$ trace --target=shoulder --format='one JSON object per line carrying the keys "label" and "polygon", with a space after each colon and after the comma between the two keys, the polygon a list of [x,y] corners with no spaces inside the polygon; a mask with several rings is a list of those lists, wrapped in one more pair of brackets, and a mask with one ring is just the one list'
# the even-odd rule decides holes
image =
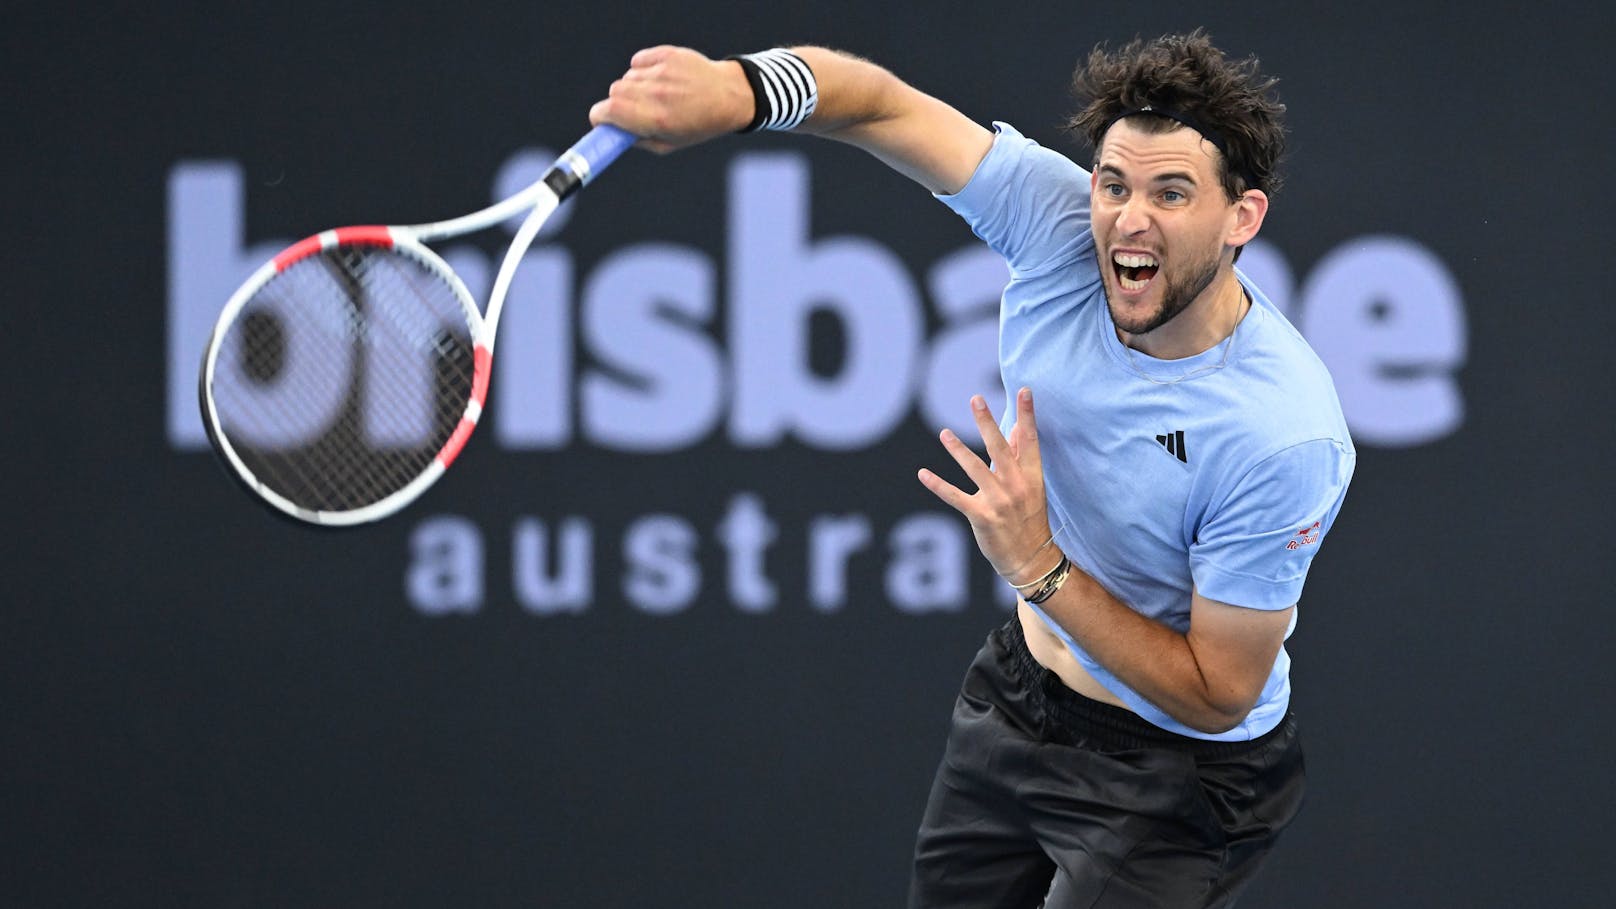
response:
{"label": "shoulder", "polygon": [[1265,297],[1260,290],[1248,286],[1252,293],[1252,308],[1237,339],[1240,346],[1228,377],[1246,435],[1266,454],[1311,440],[1331,440],[1348,452],[1353,448],[1341,405],[1328,369],[1304,338]]}
{"label": "shoulder", "polygon": [[979,201],[976,197],[1006,183],[1037,182],[1049,181],[1058,185],[1070,185],[1074,180],[1080,182],[1086,194],[1089,172],[1061,152],[1046,147],[1019,132],[1015,127],[1002,121],[994,121],[992,145],[965,186],[953,194],[938,194],[938,198],[952,206]]}
{"label": "shoulder", "polygon": [[1256,499],[1274,499],[1278,504],[1295,496],[1307,500],[1338,495],[1350,481],[1356,462],[1356,452],[1328,370],[1302,337],[1259,292],[1253,292],[1253,307],[1237,332],[1229,366],[1204,383],[1194,383],[1195,407],[1201,414],[1202,451],[1207,453],[1198,483],[1205,516]]}
{"label": "shoulder", "polygon": [[1076,260],[1089,240],[1089,173],[1069,158],[1026,137],[1004,122],[995,122],[994,143],[969,180],[957,193],[936,197],[964,219],[981,239],[1007,260],[1014,275],[1023,277],[1040,274]]}

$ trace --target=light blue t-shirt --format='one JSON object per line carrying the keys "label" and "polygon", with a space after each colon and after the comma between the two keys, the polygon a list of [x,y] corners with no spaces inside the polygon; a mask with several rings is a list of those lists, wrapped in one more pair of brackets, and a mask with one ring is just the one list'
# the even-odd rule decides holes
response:
{"label": "light blue t-shirt", "polygon": [[[1192,591],[1224,603],[1266,611],[1298,603],[1308,567],[1341,506],[1356,457],[1331,379],[1312,349],[1257,287],[1240,275],[1253,304],[1229,340],[1180,360],[1157,360],[1122,345],[1108,314],[1090,224],[1088,171],[998,122],[994,145],[967,185],[954,196],[941,196],[1010,267],[1011,279],[1002,297],[999,357],[1005,389],[1032,388],[1037,412],[1050,520],[1057,542],[1072,561],[1128,606],[1181,632],[1188,631]],[[1289,656],[1282,648],[1256,705],[1241,725],[1217,736],[1198,732],[1171,718],[1101,666],[1042,611],[1040,615],[1094,678],[1145,719],[1174,732],[1203,739],[1246,740],[1267,732],[1283,720],[1289,701]],[[1006,432],[1014,420],[1013,396],[1002,422]]]}

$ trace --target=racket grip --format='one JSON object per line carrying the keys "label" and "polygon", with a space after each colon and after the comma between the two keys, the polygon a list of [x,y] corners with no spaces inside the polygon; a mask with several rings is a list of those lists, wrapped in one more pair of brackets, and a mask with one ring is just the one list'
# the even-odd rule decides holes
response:
{"label": "racket grip", "polygon": [[586,185],[636,142],[636,137],[618,127],[608,124],[602,124],[595,127],[561,156],[561,161],[568,163],[582,184]]}

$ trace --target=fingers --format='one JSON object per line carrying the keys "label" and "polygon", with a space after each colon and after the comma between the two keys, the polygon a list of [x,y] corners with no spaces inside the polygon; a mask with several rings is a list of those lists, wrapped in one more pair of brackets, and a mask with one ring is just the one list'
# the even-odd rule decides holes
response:
{"label": "fingers", "polygon": [[944,480],[929,469],[922,468],[918,472],[917,477],[925,487],[945,503],[962,513],[966,513],[970,496],[958,488]]}
{"label": "fingers", "polygon": [[[993,475],[985,463],[951,430],[943,429],[939,436],[941,443],[980,491],[985,484],[994,483]],[[929,469],[921,468],[917,475],[921,483],[942,501],[969,517],[972,495],[943,479]]]}
{"label": "fingers", "polygon": [[1019,391],[1017,397],[1017,427],[1023,427],[1023,437],[1037,443],[1037,432],[1034,411],[1032,390],[1027,387],[1022,387]]}
{"label": "fingers", "polygon": [[607,123],[620,127],[639,137],[638,146],[659,153],[665,153],[673,148],[654,134],[654,124],[641,100],[626,80],[618,80],[611,85],[607,97],[591,106],[589,113],[590,124],[596,126]]}
{"label": "fingers", "polygon": [[1018,392],[1016,402],[1017,417],[1009,440],[1009,447],[1014,457],[1019,460],[1025,456],[1029,456],[1036,461],[1039,457],[1037,425],[1034,414],[1031,388],[1023,387]]}
{"label": "fingers", "polygon": [[997,462],[1003,462],[1008,454],[1007,443],[987,405],[984,396],[976,395],[969,400],[973,419],[977,426],[990,460]]}
{"label": "fingers", "polygon": [[590,107],[589,119],[592,125],[608,123],[622,127],[638,135],[645,136],[649,132],[638,109],[641,96],[638,88],[652,78],[652,68],[664,62],[680,49],[670,45],[660,45],[638,51],[632,56],[629,69],[609,86],[607,98]]}
{"label": "fingers", "polygon": [[[1000,431],[983,397],[979,395],[971,397],[970,408],[989,457],[986,462],[973,451],[951,430],[943,429],[938,437],[953,459],[963,470],[979,491],[1006,483],[1017,485],[1024,476],[1036,478],[1042,475],[1031,389],[1024,387],[1018,391],[1016,399],[1016,420],[1008,440]],[[937,483],[954,489],[939,479]],[[939,491],[927,482],[934,493]],[[925,475],[934,477],[928,470]]]}
{"label": "fingers", "polygon": [[631,67],[638,68],[653,66],[665,60],[678,49],[671,45],[660,45],[654,47],[643,49],[633,55],[630,62]]}
{"label": "fingers", "polygon": [[945,448],[979,490],[995,481],[993,475],[987,464],[979,457],[951,430],[943,429],[939,437]]}
{"label": "fingers", "polygon": [[631,125],[624,122],[622,107],[615,99],[609,98],[600,101],[591,106],[589,113],[589,119],[592,126],[597,126],[607,123],[625,128],[631,132],[635,132]]}
{"label": "fingers", "polygon": [[1031,390],[1025,387],[1017,390],[1014,422],[1008,439],[1001,433],[981,395],[971,398],[971,410],[988,452],[993,456],[992,468],[949,429],[940,431],[941,443],[976,486],[975,493],[968,493],[927,469],[918,470],[918,479],[931,493],[968,519],[979,547],[998,572],[1007,577],[1028,559],[1028,553],[1037,554],[1048,541],[1049,527]]}
{"label": "fingers", "polygon": [[1021,388],[1015,395],[1015,437],[1016,459],[1030,471],[1035,471],[1040,478],[1044,472],[1044,457],[1037,447],[1037,418],[1033,413],[1033,390],[1029,388]]}
{"label": "fingers", "polygon": [[610,123],[640,137],[639,147],[663,154],[733,132],[749,120],[755,103],[740,67],[723,67],[695,50],[663,44],[634,53],[629,69],[609,87],[606,98],[591,109],[592,124]]}

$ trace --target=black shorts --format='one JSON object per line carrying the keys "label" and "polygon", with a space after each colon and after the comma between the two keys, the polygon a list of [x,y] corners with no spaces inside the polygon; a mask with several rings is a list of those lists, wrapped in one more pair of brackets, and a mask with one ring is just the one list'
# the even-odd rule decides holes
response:
{"label": "black shorts", "polygon": [[991,635],[969,669],[954,710],[948,741],[918,834],[910,907],[1049,907],[1225,907],[1231,905],[1303,802],[1304,762],[1292,716],[1257,740],[1213,743],[1168,732],[1128,711],[1078,695],[1032,658],[1014,616]]}

